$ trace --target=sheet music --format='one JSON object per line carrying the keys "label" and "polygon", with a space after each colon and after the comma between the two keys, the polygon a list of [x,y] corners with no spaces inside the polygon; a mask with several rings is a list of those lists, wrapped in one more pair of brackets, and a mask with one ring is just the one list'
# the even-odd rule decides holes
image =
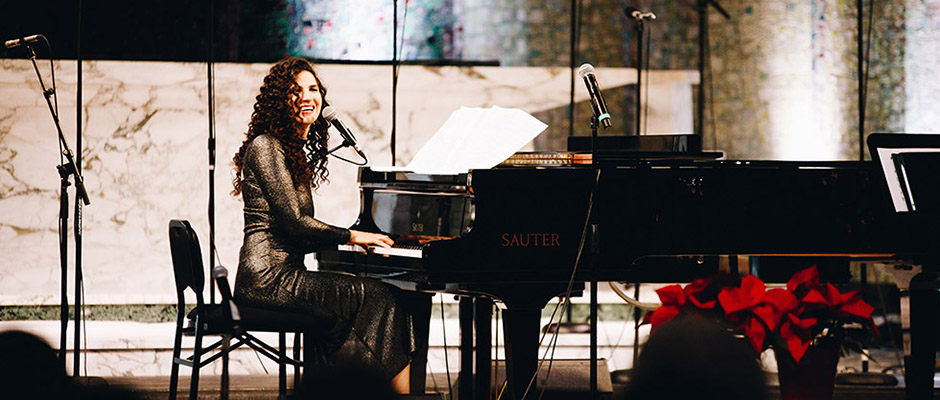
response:
{"label": "sheet music", "polygon": [[937,148],[889,148],[881,147],[877,149],[881,166],[883,170],[891,198],[896,212],[906,212],[911,211],[908,206],[904,193],[905,192],[899,177],[892,155],[900,153],[929,152],[938,152]]}
{"label": "sheet music", "polygon": [[548,126],[523,110],[494,106],[490,108],[473,108],[465,107],[455,110],[428,142],[417,152],[411,162],[403,169],[419,173],[436,174],[451,174],[464,173],[472,169],[487,169],[495,166],[516,152],[546,129]]}

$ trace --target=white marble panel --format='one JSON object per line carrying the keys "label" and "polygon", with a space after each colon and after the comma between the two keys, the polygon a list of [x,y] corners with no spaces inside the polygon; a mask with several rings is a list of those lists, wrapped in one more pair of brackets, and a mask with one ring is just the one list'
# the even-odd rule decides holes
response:
{"label": "white marble panel", "polygon": [[[199,234],[208,261],[208,104],[206,64],[196,63],[89,61],[83,63],[82,156],[85,179],[92,203],[83,210],[83,264],[87,304],[174,303],[175,299],[167,236],[167,221],[172,218],[190,219]],[[0,255],[0,304],[59,304],[60,283],[57,224],[59,197],[57,134],[28,60],[0,60]],[[489,106],[516,107],[532,113],[565,106],[569,97],[569,70],[556,68],[440,67],[402,66],[399,80],[396,164],[405,165],[452,112],[461,106]],[[231,158],[243,139],[257,90],[269,64],[216,64],[215,69],[215,131],[218,139],[215,184],[216,247],[218,260],[235,274],[242,227],[241,202],[231,196]],[[329,91],[328,98],[358,136],[373,165],[391,165],[391,66],[335,65],[317,66]],[[650,132],[691,131],[691,84],[698,82],[697,74],[687,71],[655,71],[650,76]],[[333,159],[330,163],[330,183],[316,190],[317,217],[335,225],[350,226],[357,216],[359,204],[356,167]],[[76,62],[56,61],[60,119],[69,145],[75,150],[76,102]],[[598,68],[597,75],[602,88],[613,88],[635,82],[635,70]],[[578,84],[575,94],[576,101],[587,101],[586,91]],[[47,63],[40,63],[44,81],[51,82]],[[75,274],[69,271],[69,285]]]}
{"label": "white marble panel", "polygon": [[[85,181],[92,203],[84,209],[83,250],[85,289],[89,303],[168,302],[173,296],[166,237],[166,221],[183,210],[197,209],[206,202],[206,186],[198,171],[205,163],[206,111],[204,65],[176,63],[142,63],[86,62],[83,72],[83,132],[82,155]],[[0,149],[14,156],[4,160],[2,167],[13,178],[0,195],[0,213],[4,230],[16,233],[4,240],[5,254],[0,281],[0,302],[7,304],[58,304],[59,258],[57,249],[58,179],[55,168],[59,161],[56,131],[36,84],[36,78],[27,61],[3,61],[3,91],[12,90],[22,93],[17,96],[3,96],[4,108],[9,114],[1,130]],[[60,118],[70,148],[75,149],[76,89],[75,62],[56,62]],[[33,86],[32,94],[16,89]]]}

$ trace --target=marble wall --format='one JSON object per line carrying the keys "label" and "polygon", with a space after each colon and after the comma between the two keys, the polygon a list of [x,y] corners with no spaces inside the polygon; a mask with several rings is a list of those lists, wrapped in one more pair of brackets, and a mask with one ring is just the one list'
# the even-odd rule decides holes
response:
{"label": "marble wall", "polygon": [[[208,264],[208,128],[206,64],[192,63],[91,61],[83,63],[82,164],[91,204],[83,209],[83,247],[84,292],[87,304],[175,303],[175,297],[167,237],[167,220],[174,218],[190,219],[200,236]],[[0,255],[0,305],[58,305],[60,281],[57,224],[59,191],[57,135],[31,64],[26,60],[0,60]],[[396,165],[405,165],[452,112],[461,106],[519,108],[536,116],[567,107],[569,95],[569,69],[560,68],[436,67],[404,66],[401,71],[399,84]],[[243,138],[258,86],[269,65],[263,64],[216,64],[215,69],[215,131],[218,138],[215,183],[217,259],[234,274],[242,228],[240,200],[230,196],[231,158]],[[390,165],[391,93],[391,68],[386,66],[324,64],[317,67],[329,90],[329,99],[359,138],[373,165]],[[649,132],[691,132],[691,85],[698,81],[695,71],[656,71],[651,77]],[[359,204],[355,167],[335,159],[330,161],[331,181],[316,192],[317,218],[345,227],[354,223]],[[55,62],[61,125],[71,149],[76,150],[76,62],[68,60]],[[601,87],[619,91],[636,79],[634,69],[597,68]],[[579,84],[575,92],[576,102],[585,103],[588,95]],[[40,64],[44,82],[51,83],[48,63]],[[568,132],[550,129],[542,135],[562,135]]]}

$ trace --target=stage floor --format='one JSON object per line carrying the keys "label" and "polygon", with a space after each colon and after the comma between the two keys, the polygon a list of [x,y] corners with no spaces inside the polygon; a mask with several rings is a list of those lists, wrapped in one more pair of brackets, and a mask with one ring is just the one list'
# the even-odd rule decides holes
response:
{"label": "stage floor", "polygon": [[[164,376],[157,377],[108,377],[104,379],[110,388],[131,393],[141,399],[168,399],[169,378]],[[230,377],[230,399],[277,399],[277,379],[276,375],[239,375]],[[836,385],[833,400],[905,400],[904,388],[900,385],[892,387],[859,385]],[[445,374],[431,374],[427,381],[427,394],[423,396],[411,396],[404,399],[447,399],[448,385]],[[200,376],[200,398],[219,398],[219,375]],[[178,399],[188,398],[189,377],[181,377]],[[775,377],[769,376],[771,399],[779,398],[778,389],[773,381]],[[615,383],[613,400],[624,389],[625,385]],[[935,399],[940,399],[940,376],[935,381]],[[452,374],[452,384],[456,386],[456,374]]]}

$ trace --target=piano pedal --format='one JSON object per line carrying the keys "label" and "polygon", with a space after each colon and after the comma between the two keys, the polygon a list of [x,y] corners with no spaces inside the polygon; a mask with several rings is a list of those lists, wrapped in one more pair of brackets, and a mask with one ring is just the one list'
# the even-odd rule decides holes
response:
{"label": "piano pedal", "polygon": [[881,386],[897,386],[899,381],[894,375],[884,373],[872,372],[847,372],[843,373],[839,373],[835,378],[835,383],[842,385],[858,385]]}
{"label": "piano pedal", "polygon": [[632,369],[624,369],[618,370],[611,371],[611,380],[613,384],[625,384],[629,383],[631,374],[632,374]]}

